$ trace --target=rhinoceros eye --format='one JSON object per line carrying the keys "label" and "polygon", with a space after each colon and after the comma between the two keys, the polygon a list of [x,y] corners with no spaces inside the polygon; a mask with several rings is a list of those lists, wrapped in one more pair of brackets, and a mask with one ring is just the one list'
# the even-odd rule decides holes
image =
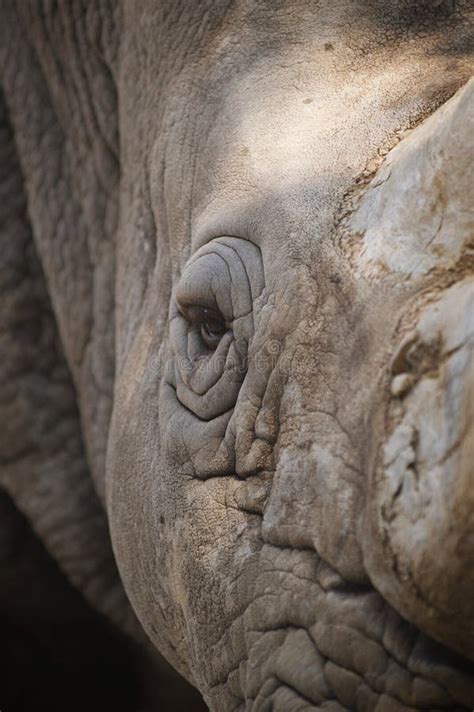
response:
{"label": "rhinoceros eye", "polygon": [[260,296],[264,287],[263,265],[259,248],[249,241],[238,238],[225,236],[215,239],[200,248],[188,261],[174,290],[170,306],[170,343],[174,360],[169,383],[174,389],[179,402],[204,422],[219,417],[233,408],[246,373],[248,348],[254,333],[254,303]]}
{"label": "rhinoceros eye", "polygon": [[206,316],[201,325],[201,336],[204,342],[208,347],[209,349],[214,350],[227,330],[225,322],[218,317],[210,316]]}
{"label": "rhinoceros eye", "polygon": [[203,307],[194,305],[183,308],[183,314],[191,326],[198,331],[203,342],[208,350],[215,350],[226,332],[228,331],[228,327],[222,314],[218,311]]}

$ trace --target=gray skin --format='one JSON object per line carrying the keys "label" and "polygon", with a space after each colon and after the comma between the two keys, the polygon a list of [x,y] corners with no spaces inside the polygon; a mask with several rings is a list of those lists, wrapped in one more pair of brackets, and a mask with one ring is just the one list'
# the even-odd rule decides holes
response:
{"label": "gray skin", "polygon": [[[473,3],[340,0],[273,2],[125,2],[119,7],[102,0],[87,6],[4,2],[1,78],[11,130],[5,132],[5,249],[7,269],[2,295],[2,385],[1,482],[69,579],[92,604],[138,638],[145,631],[154,645],[203,695],[211,710],[344,710],[379,711],[474,708],[473,515],[467,392],[474,381],[464,358],[467,341],[449,326],[470,321],[464,291],[473,268],[464,245],[453,244],[465,231],[467,105],[473,62],[469,50]],[[140,623],[130,611],[121,581]]]}

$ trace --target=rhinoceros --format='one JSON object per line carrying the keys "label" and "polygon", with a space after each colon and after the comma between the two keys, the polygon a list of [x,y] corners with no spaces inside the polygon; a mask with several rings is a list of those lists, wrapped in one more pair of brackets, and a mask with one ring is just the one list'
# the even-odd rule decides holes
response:
{"label": "rhinoceros", "polygon": [[[25,598],[23,620],[39,618],[57,580],[120,635],[157,650],[202,696],[211,712],[470,710],[474,708],[474,436],[473,135],[472,28],[474,5],[468,0],[201,0],[2,1],[1,13],[1,132],[0,471],[4,581],[20,580],[28,568],[13,551],[7,528],[21,527],[25,561],[37,545],[46,561],[25,580],[36,601],[33,615]],[[8,613],[15,587],[3,586],[2,607]],[[51,620],[68,619],[57,596]],[[192,709],[180,698],[177,690],[168,709]]]}

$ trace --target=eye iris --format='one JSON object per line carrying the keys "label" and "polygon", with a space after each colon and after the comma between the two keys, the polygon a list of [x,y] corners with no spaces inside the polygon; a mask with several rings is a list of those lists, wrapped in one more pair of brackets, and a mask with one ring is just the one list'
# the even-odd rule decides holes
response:
{"label": "eye iris", "polygon": [[226,331],[225,323],[220,319],[208,314],[204,313],[201,325],[201,335],[205,343],[209,346],[216,346]]}
{"label": "eye iris", "polygon": [[204,344],[208,349],[212,350],[216,349],[220,341],[228,330],[226,322],[221,313],[215,310],[195,305],[184,305],[179,307],[182,314],[193,329],[199,333]]}
{"label": "eye iris", "polygon": [[203,327],[206,333],[211,337],[220,336],[224,333],[224,325],[213,318],[212,320],[207,320],[203,323]]}

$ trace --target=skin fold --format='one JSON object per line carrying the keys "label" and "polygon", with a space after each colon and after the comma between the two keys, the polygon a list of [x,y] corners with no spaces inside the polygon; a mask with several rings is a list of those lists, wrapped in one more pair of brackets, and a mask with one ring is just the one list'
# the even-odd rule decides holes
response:
{"label": "skin fold", "polygon": [[[472,424],[472,222],[469,164],[472,55],[468,52],[473,11],[471,2],[337,1],[136,2],[83,4],[5,3],[2,82],[9,168],[6,172],[8,265],[25,277],[5,279],[5,293],[14,295],[2,314],[6,378],[17,397],[0,404],[12,424],[10,434],[0,441],[2,484],[66,576],[94,607],[132,635],[144,637],[201,693],[211,711],[469,710],[474,706],[474,634]],[[50,327],[43,341],[32,332],[38,310]],[[19,347],[18,324],[26,324],[27,353]],[[60,446],[66,414],[69,447]],[[53,371],[57,390],[44,386]]]}

